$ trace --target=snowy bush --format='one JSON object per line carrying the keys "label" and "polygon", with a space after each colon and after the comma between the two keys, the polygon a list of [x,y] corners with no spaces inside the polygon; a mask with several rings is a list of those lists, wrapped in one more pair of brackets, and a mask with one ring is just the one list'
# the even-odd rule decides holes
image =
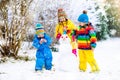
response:
{"label": "snowy bush", "polygon": [[24,0],[8,1],[10,0],[6,1],[4,1],[4,0],[0,2],[0,11],[2,15],[1,17],[2,17],[4,25],[2,27],[2,33],[4,34],[3,37],[4,43],[0,44],[0,53],[2,56],[6,56],[10,57],[11,56],[15,58],[17,58],[18,52],[20,48],[22,42],[24,38],[28,28],[27,25],[29,22],[29,16],[28,11],[30,4],[32,0],[26,1],[28,0]]}
{"label": "snowy bush", "polygon": [[35,34],[35,29],[32,27],[31,27],[27,30],[25,40],[26,41],[30,42],[33,41],[33,38]]}
{"label": "snowy bush", "polygon": [[[119,10],[120,6],[119,4],[120,0],[106,0],[105,3],[106,4],[108,4],[104,6],[104,9],[106,13],[106,16],[108,20],[107,21],[109,33],[107,33],[111,36],[118,36],[119,38],[120,34],[120,8]],[[116,30],[116,31],[115,35],[113,35],[111,34],[111,30],[114,30],[112,29]]]}
{"label": "snowy bush", "polygon": [[96,32],[97,34],[97,38],[98,40],[102,40],[103,38],[103,40],[107,39],[108,31],[109,33],[108,28],[107,21],[104,15],[100,12],[98,15],[98,20],[100,21],[96,24],[97,28]]}

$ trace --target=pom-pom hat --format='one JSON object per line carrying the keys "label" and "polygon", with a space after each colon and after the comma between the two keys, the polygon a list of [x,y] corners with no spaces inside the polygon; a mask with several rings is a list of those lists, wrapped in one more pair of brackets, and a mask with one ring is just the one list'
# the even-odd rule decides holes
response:
{"label": "pom-pom hat", "polygon": [[80,15],[78,19],[79,22],[82,22],[88,24],[89,19],[87,13],[87,11],[83,10],[83,14]]}
{"label": "pom-pom hat", "polygon": [[44,26],[43,28],[42,24],[38,23],[36,25],[36,33],[37,35],[42,34],[46,33],[44,31]]}
{"label": "pom-pom hat", "polygon": [[58,8],[58,19],[61,17],[67,18],[67,16],[65,12],[61,7],[59,10]]}

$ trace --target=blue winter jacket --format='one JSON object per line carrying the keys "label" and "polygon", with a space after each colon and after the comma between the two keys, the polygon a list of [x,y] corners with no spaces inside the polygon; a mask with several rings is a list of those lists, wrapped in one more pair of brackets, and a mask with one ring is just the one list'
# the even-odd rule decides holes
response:
{"label": "blue winter jacket", "polygon": [[47,41],[48,42],[44,42],[41,44],[38,42],[42,39],[40,38],[38,38],[36,34],[34,37],[33,41],[33,45],[36,49],[37,47],[36,58],[46,58],[47,59],[52,58],[52,52],[50,48],[48,47],[51,45],[52,41],[50,37],[50,36],[45,33],[44,32],[44,37]]}

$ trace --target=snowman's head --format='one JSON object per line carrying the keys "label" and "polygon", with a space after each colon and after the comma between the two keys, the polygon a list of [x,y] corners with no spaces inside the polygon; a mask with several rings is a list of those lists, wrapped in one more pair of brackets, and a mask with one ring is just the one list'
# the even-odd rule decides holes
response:
{"label": "snowman's head", "polygon": [[67,34],[63,34],[62,36],[61,34],[60,41],[59,39],[60,44],[70,44],[70,39]]}

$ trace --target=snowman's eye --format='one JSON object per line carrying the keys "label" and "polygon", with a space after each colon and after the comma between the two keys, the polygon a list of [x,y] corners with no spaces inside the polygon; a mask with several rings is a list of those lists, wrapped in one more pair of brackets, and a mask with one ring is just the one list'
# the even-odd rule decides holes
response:
{"label": "snowman's eye", "polygon": [[63,36],[60,37],[63,38]]}
{"label": "snowman's eye", "polygon": [[68,36],[65,37],[68,38]]}

